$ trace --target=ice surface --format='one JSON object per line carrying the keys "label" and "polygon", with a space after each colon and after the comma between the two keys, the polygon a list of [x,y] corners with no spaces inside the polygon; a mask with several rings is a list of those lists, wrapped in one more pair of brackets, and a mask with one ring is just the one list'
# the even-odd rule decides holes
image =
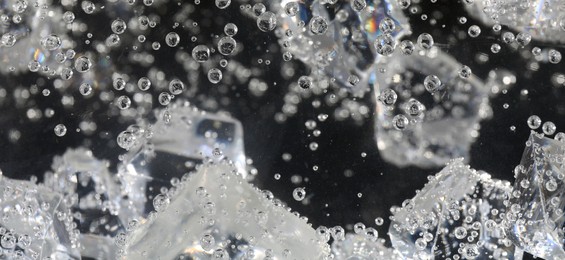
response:
{"label": "ice surface", "polygon": [[507,232],[509,237],[517,246],[534,255],[546,259],[565,259],[564,234],[565,217],[563,211],[565,207],[565,187],[563,183],[565,176],[565,145],[560,141],[545,137],[532,131],[528,140],[520,163],[515,170],[516,177],[513,195],[510,199],[509,210],[507,214],[508,222]]}
{"label": "ice surface", "polygon": [[64,195],[64,203],[72,209],[75,220],[81,233],[81,252],[82,256],[104,259],[113,258],[114,254],[111,237],[121,230],[130,218],[137,217],[131,215],[126,197],[122,196],[119,183],[109,171],[109,162],[95,158],[90,150],[83,148],[67,149],[63,155],[54,157],[52,171],[45,174],[44,181],[45,185]]}
{"label": "ice surface", "polygon": [[37,185],[29,181],[12,180],[0,175],[0,205],[2,213],[0,217],[0,259],[17,259],[21,257],[25,259],[45,259],[49,257],[53,259],[81,259],[78,250],[78,230],[74,229],[71,211],[63,204],[63,196],[43,186]]}
{"label": "ice surface", "polygon": [[502,224],[506,208],[505,203],[511,191],[509,182],[491,179],[489,174],[470,169],[461,159],[451,161],[442,171],[430,178],[429,183],[410,200],[405,202],[402,207],[393,210],[393,217],[389,232],[393,246],[406,257],[416,259],[455,259],[459,258],[464,259],[521,259],[522,255],[521,251],[515,249],[513,244],[505,237]]}
{"label": "ice surface", "polygon": [[126,251],[125,259],[179,259],[183,257],[190,259],[285,259],[321,259],[329,253],[329,245],[319,240],[314,229],[303,219],[294,214],[269,192],[260,190],[245,181],[237,172],[236,168],[224,161],[214,164],[208,163],[198,166],[196,172],[186,176],[181,182],[154,200],[157,212],[151,214],[145,223],[140,223],[138,227],[129,233],[125,239],[115,241]]}
{"label": "ice surface", "polygon": [[[62,19],[62,9],[52,4],[50,0],[40,0],[40,1],[29,2],[26,9],[23,13],[19,14],[22,18],[22,22],[18,24],[12,23],[10,27],[6,27],[0,30],[0,34],[11,33],[17,38],[14,46],[8,48],[4,46],[0,47],[0,58],[4,63],[0,68],[0,72],[5,73],[9,72],[11,67],[16,72],[22,72],[29,71],[28,66],[29,62],[34,60],[39,62],[44,66],[48,66],[57,72],[63,67],[55,61],[55,55],[58,51],[52,51],[47,49],[41,45],[41,39],[47,35],[54,34],[60,37],[62,41],[68,39],[65,35],[67,30],[65,22]],[[18,1],[15,0],[3,1],[3,14],[11,16],[17,14],[13,8]],[[70,46],[62,46],[67,48]]]}
{"label": "ice surface", "polygon": [[534,38],[542,41],[561,42],[565,42],[565,1],[561,0],[554,1],[536,0],[531,1],[515,0],[508,0],[490,1],[480,0],[466,5],[470,15],[477,17],[485,24],[492,25],[496,23],[508,26],[516,31],[530,34]]}
{"label": "ice surface", "polygon": [[125,132],[130,135],[131,147],[118,168],[118,175],[122,185],[122,192],[128,194],[133,216],[144,217],[152,210],[151,199],[159,193],[161,188],[167,188],[174,182],[179,180],[184,174],[194,169],[194,166],[202,162],[205,158],[218,157],[234,158],[233,161],[239,174],[246,178],[250,177],[247,173],[243,143],[243,131],[240,122],[226,115],[218,113],[207,113],[185,103],[176,103],[167,109],[156,111],[157,122],[151,126],[146,122],[139,125],[130,126]]}
{"label": "ice surface", "polygon": [[403,259],[402,255],[393,249],[387,248],[384,244],[384,239],[376,239],[372,240],[365,235],[353,234],[347,234],[344,240],[340,241],[335,241],[332,245],[332,251],[335,260],[399,260]]}

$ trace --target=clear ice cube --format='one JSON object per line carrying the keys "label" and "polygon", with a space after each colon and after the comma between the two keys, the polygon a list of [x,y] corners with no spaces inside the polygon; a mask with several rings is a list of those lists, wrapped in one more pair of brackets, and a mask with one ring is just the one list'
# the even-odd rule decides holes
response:
{"label": "clear ice cube", "polygon": [[351,259],[360,260],[399,260],[403,259],[402,255],[393,249],[387,248],[384,244],[384,239],[369,239],[366,235],[352,234],[347,234],[344,240],[336,241],[332,244],[332,251],[335,260],[353,260]]}
{"label": "clear ice cube", "polygon": [[423,189],[418,192],[414,198],[404,202],[401,208],[394,209],[389,233],[393,246],[407,258],[420,259],[522,259],[522,251],[516,249],[503,231],[503,217],[506,211],[505,203],[512,189],[508,182],[492,179],[489,174],[473,170],[460,159],[452,161],[441,171],[430,179]]}
{"label": "clear ice cube", "polygon": [[43,66],[48,66],[58,74],[63,67],[62,65],[56,62],[55,55],[57,51],[50,50],[42,46],[41,42],[44,37],[51,34],[60,37],[61,42],[69,39],[66,36],[67,31],[65,22],[62,21],[63,14],[62,9],[55,5],[51,5],[51,1],[40,1],[36,4],[26,3],[27,7],[24,12],[20,13],[13,9],[17,6],[21,6],[21,1],[14,0],[4,1],[5,7],[13,7],[11,8],[3,8],[3,14],[8,15],[7,17],[11,17],[17,14],[23,19],[19,24],[14,23],[10,23],[10,27],[2,29],[1,33],[12,33],[16,39],[15,43],[12,47],[4,46],[0,46],[0,58],[4,63],[0,68],[0,72],[5,73],[11,72],[12,67],[14,72],[22,73],[30,70],[28,67],[31,61],[37,61]]}
{"label": "clear ice cube", "polygon": [[179,259],[183,257],[190,259],[282,259],[286,257],[290,259],[321,259],[329,253],[329,245],[319,239],[314,229],[303,219],[294,214],[268,191],[262,191],[245,181],[238,173],[234,166],[224,160],[215,164],[207,163],[197,166],[197,171],[188,175],[179,183],[164,194],[157,195],[153,201],[156,211],[150,214],[147,220],[128,234],[118,235],[116,242],[122,249],[126,259]]}
{"label": "clear ice cube", "polygon": [[53,157],[52,170],[44,175],[44,184],[56,191],[64,195],[64,202],[72,209],[75,220],[78,224],[78,228],[81,233],[81,255],[101,259],[110,259],[114,256],[112,239],[103,237],[111,237],[124,228],[124,224],[131,218],[138,217],[132,215],[126,198],[122,195],[120,185],[108,169],[109,162],[95,158],[90,150],[83,148],[67,149],[63,155]]}
{"label": "clear ice cube", "polygon": [[43,186],[35,184],[29,181],[12,180],[0,175],[0,205],[2,214],[0,214],[0,259],[48,259],[80,259],[80,255],[77,249],[79,245],[78,238],[79,232],[73,227],[72,213],[64,204],[62,195]]}
{"label": "clear ice cube", "polygon": [[[462,157],[468,159],[471,144],[477,137],[480,126],[479,121],[492,115],[488,99],[491,88],[474,75],[464,78],[460,77],[458,71],[463,66],[450,56],[435,48],[426,52],[415,52],[411,55],[405,55],[400,52],[396,52],[390,57],[382,59],[380,65],[384,66],[386,72],[378,74],[375,95],[379,96],[386,91],[394,90],[398,98],[394,104],[377,101],[375,125],[377,145],[383,158],[388,161],[400,167],[413,165],[425,168],[442,166],[451,159]],[[432,95],[424,86],[425,78],[430,75],[435,75],[440,79],[441,85],[438,91]],[[418,114],[411,114],[408,110],[408,104],[414,100],[418,100],[422,106],[422,112]],[[402,130],[396,127],[394,118],[398,115],[405,115],[408,120],[407,126]],[[496,73],[489,81],[496,82],[499,78]],[[499,77],[509,77],[505,73]]]}
{"label": "clear ice cube", "polygon": [[517,246],[534,255],[546,259],[565,259],[564,227],[565,221],[565,216],[563,211],[565,207],[565,187],[563,183],[565,176],[565,145],[560,141],[545,137],[541,134],[532,131],[528,140],[520,163],[515,169],[516,178],[507,216],[507,230],[508,236]]}
{"label": "clear ice cube", "polygon": [[[282,29],[279,33],[281,46],[286,46],[284,42],[288,41],[290,46],[286,49],[295,57],[309,66],[314,71],[320,71],[320,73],[311,73],[317,77],[322,76],[334,79],[337,85],[350,90],[353,94],[363,96],[369,89],[369,84],[374,81],[373,64],[378,57],[373,48],[373,43],[382,32],[378,27],[387,16],[394,22],[395,28],[390,34],[395,39],[410,33],[409,23],[395,1],[367,1],[367,6],[362,10],[358,12],[352,7],[352,1],[341,1],[332,5],[326,5],[324,1],[317,0],[313,1],[297,1],[298,11],[296,15],[290,16],[285,13],[285,5],[293,1],[285,0],[281,1],[272,1],[272,8],[277,11],[280,27],[292,31],[292,36],[286,36]],[[313,17],[321,17],[327,22],[328,28],[325,34],[315,34],[310,31],[308,26]],[[351,75],[357,76],[360,81],[353,85],[349,81]]]}
{"label": "clear ice cube", "polygon": [[194,166],[209,158],[230,158],[236,166],[237,172],[245,178],[252,178],[247,173],[243,140],[243,129],[239,121],[225,114],[201,111],[186,103],[175,103],[164,109],[155,111],[157,122],[151,125],[146,122],[132,126],[123,132],[129,137],[123,139],[128,143],[129,151],[123,156],[122,161],[118,168],[118,176],[122,184],[122,192],[128,195],[133,216],[146,216],[152,209],[151,199],[160,193],[160,189],[168,187],[175,182],[179,181],[184,174],[193,170]]}

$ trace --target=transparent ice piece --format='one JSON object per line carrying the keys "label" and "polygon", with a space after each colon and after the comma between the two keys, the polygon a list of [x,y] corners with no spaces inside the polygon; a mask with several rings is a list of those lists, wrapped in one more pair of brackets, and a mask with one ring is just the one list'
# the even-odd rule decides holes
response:
{"label": "transparent ice piece", "polygon": [[5,73],[9,72],[11,67],[16,72],[22,72],[29,71],[28,65],[32,61],[37,61],[43,66],[48,66],[53,70],[59,72],[64,67],[55,61],[55,54],[62,51],[65,46],[61,46],[58,50],[50,50],[42,46],[41,42],[44,37],[50,35],[57,35],[60,39],[62,43],[68,39],[66,25],[62,20],[63,14],[60,8],[51,4],[51,0],[27,1],[27,7],[23,13],[17,13],[10,7],[18,6],[17,2],[22,2],[17,0],[4,1],[3,5],[11,8],[3,8],[4,13],[11,17],[16,14],[22,16],[22,21],[18,24],[14,23],[10,21],[10,26],[0,28],[0,34],[12,33],[16,39],[15,43],[12,47],[0,46],[0,58],[3,62],[3,66],[0,66],[0,72]]}
{"label": "transparent ice piece", "polygon": [[27,181],[13,180],[0,176],[0,205],[1,209],[0,230],[0,258],[5,259],[37,259],[45,259],[49,257],[53,259],[81,259],[78,250],[78,231],[73,228],[72,213],[63,203],[63,196],[43,186]]}
{"label": "transparent ice piece", "polygon": [[[391,57],[382,59],[379,65],[385,67],[385,72],[378,75],[375,93],[377,97],[391,88],[398,95],[398,99],[394,105],[386,104],[377,100],[376,135],[377,143],[381,156],[388,161],[402,167],[410,165],[415,165],[423,168],[440,166],[454,158],[462,157],[468,160],[470,145],[477,137],[480,126],[479,121],[492,115],[489,103],[490,83],[486,84],[474,75],[464,78],[460,77],[458,71],[462,66],[450,56],[434,48],[426,52],[415,52],[411,55],[405,55],[400,52],[396,52]],[[425,78],[431,75],[435,75],[440,79],[441,85],[435,94],[428,92],[424,86]],[[411,115],[407,108],[410,101],[416,99],[423,105],[423,112],[419,115]],[[409,124],[402,130],[396,129],[393,118],[398,115],[405,115],[408,119]],[[488,80],[493,84],[502,76],[509,77],[509,75],[494,72],[493,79]]]}
{"label": "transparent ice piece", "polygon": [[152,210],[151,199],[159,193],[161,188],[169,187],[174,182],[179,180],[184,174],[193,170],[195,166],[207,158],[229,158],[236,166],[237,172],[245,178],[251,177],[247,174],[243,141],[243,129],[239,121],[225,114],[201,111],[186,103],[175,103],[164,109],[155,111],[157,122],[151,126],[147,122],[129,127],[125,132],[130,136],[131,147],[128,153],[123,156],[123,163],[118,166],[118,175],[122,185],[123,193],[128,194],[131,207],[135,212],[131,212],[132,216],[144,216]]}
{"label": "transparent ice piece", "polygon": [[504,204],[511,192],[511,187],[509,182],[491,179],[490,175],[484,172],[478,172],[463,163],[462,159],[457,159],[452,161],[441,171],[430,179],[429,183],[413,198],[404,202],[401,208],[393,209],[393,215],[389,233],[394,248],[408,258],[419,259],[475,259],[522,259],[522,251],[516,250],[510,240],[506,238],[503,229],[503,218],[506,208]]}
{"label": "transparent ice piece", "polygon": [[332,251],[335,260],[349,260],[353,259],[358,260],[399,260],[403,259],[402,255],[393,249],[387,248],[384,244],[384,239],[371,240],[367,236],[355,234],[347,234],[344,240],[340,241],[335,241],[332,245]]}
{"label": "transparent ice piece", "polygon": [[[285,11],[285,6],[290,0],[281,1],[272,1],[272,8],[277,11],[280,28],[293,31],[292,37],[285,37],[282,30],[278,32],[280,37],[279,41],[283,47],[285,41],[289,41],[290,46],[284,49],[290,51],[294,56],[309,66],[314,71],[320,71],[311,74],[316,77],[323,75],[335,79],[335,83],[339,86],[350,90],[353,94],[363,96],[368,89],[370,83],[374,82],[373,65],[375,60],[379,58],[374,49],[373,44],[377,37],[383,33],[378,27],[387,16],[394,22],[395,28],[390,34],[395,40],[405,35],[411,33],[407,19],[394,1],[367,1],[367,7],[357,13],[352,6],[352,1],[338,1],[334,4],[327,4],[320,0],[308,1],[297,1],[299,8],[295,16],[288,16]],[[309,24],[313,17],[322,17],[329,24],[326,33],[318,35],[311,33]],[[353,85],[348,81],[351,75],[359,77],[359,82]],[[304,26],[299,26],[302,22]]]}
{"label": "transparent ice piece", "polygon": [[565,13],[564,11],[565,1],[561,0],[553,1],[536,0],[532,1],[514,0],[501,0],[499,1],[475,1],[471,4],[465,4],[469,14],[481,20],[484,24],[493,25],[496,23],[507,26],[519,32],[530,34],[534,39],[551,42],[565,42]]}
{"label": "transparent ice piece", "polygon": [[[75,220],[81,233],[81,255],[101,259],[110,259],[114,256],[112,239],[103,237],[111,237],[121,230],[130,218],[135,217],[130,212],[127,200],[121,193],[121,189],[116,179],[109,171],[109,162],[96,159],[90,150],[83,148],[67,149],[63,156],[55,156],[52,165],[52,172],[47,172],[44,177],[45,185],[64,195],[64,202],[72,209]],[[111,242],[103,246],[104,242]]]}
{"label": "transparent ice piece", "polygon": [[515,169],[516,180],[514,186],[514,192],[511,198],[507,218],[508,226],[506,230],[509,238],[519,247],[535,256],[547,259],[565,259],[564,229],[565,217],[563,211],[565,207],[565,187],[563,181],[565,177],[565,145],[560,141],[545,137],[532,131],[528,140],[520,163]]}
{"label": "transparent ice piece", "polygon": [[[286,256],[291,259],[321,259],[329,253],[329,245],[319,240],[314,229],[303,219],[294,214],[268,191],[262,191],[245,181],[238,173],[234,166],[223,160],[217,163],[206,163],[197,167],[197,171],[188,175],[177,185],[154,200],[157,211],[151,214],[145,223],[141,224],[127,235],[127,239],[120,239],[115,242],[125,250],[125,259],[194,259],[266,259],[284,259]],[[224,257],[212,258],[214,254],[220,254]]]}

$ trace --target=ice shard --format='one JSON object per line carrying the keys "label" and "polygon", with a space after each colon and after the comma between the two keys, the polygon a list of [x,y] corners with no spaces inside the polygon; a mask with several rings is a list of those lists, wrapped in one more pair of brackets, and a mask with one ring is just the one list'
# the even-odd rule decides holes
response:
{"label": "ice shard", "polygon": [[343,240],[339,241],[335,241],[332,245],[332,252],[335,260],[349,260],[353,259],[358,260],[399,260],[403,259],[402,255],[393,249],[387,248],[384,244],[384,239],[371,239],[365,235],[353,234],[347,234]]}
{"label": "ice shard", "polygon": [[522,251],[516,249],[509,239],[505,235],[503,228],[503,222],[506,211],[505,203],[510,195],[511,187],[508,182],[492,179],[489,174],[471,169],[460,159],[452,161],[436,175],[429,178],[428,184],[411,199],[404,202],[401,208],[394,209],[389,233],[393,246],[408,259],[522,259]]}
{"label": "ice shard", "polygon": [[519,247],[535,256],[545,259],[565,259],[564,227],[565,221],[564,209],[565,205],[565,187],[563,183],[565,176],[565,144],[560,141],[545,137],[532,131],[528,140],[520,164],[514,169],[516,178],[507,216],[507,233],[509,238]]}
{"label": "ice shard", "polygon": [[478,135],[481,120],[491,115],[489,100],[492,91],[498,91],[511,83],[510,78],[500,83],[502,77],[512,78],[507,71],[493,72],[486,83],[474,75],[460,76],[460,70],[463,66],[452,57],[435,48],[428,51],[419,51],[409,55],[396,51],[391,57],[383,58],[379,64],[384,67],[384,72],[377,75],[376,94],[376,140],[382,158],[400,167],[413,165],[425,168],[438,167],[452,159],[462,157],[468,159],[471,145]]}
{"label": "ice shard", "polygon": [[[339,86],[348,89],[355,95],[364,95],[369,89],[369,84],[374,80],[373,67],[375,61],[379,58],[373,46],[374,42],[378,36],[384,33],[381,26],[384,21],[391,24],[390,28],[385,29],[392,39],[397,39],[411,32],[407,20],[395,1],[388,1],[372,0],[366,1],[366,6],[361,10],[353,4],[353,1],[335,1],[334,5],[319,0],[297,1],[281,0],[283,1],[272,1],[272,8],[277,11],[281,31],[279,40],[282,46],[295,57],[311,67],[313,77],[328,77]],[[313,32],[310,28],[311,21],[320,18],[327,23],[327,30],[320,34]],[[359,81],[353,84],[349,81],[353,75]]]}
{"label": "ice shard", "polygon": [[214,162],[208,161],[198,166],[196,172],[185,175],[179,183],[165,193],[157,195],[153,201],[156,211],[150,214],[146,221],[138,226],[127,234],[118,235],[116,243],[120,246],[125,259],[277,259],[322,259],[329,254],[329,245],[319,239],[314,229],[303,219],[294,214],[268,191],[262,191],[250,184],[237,173],[237,169],[225,160]]}
{"label": "ice shard", "polygon": [[0,199],[1,215],[0,224],[0,258],[5,259],[80,259],[80,255],[77,249],[79,245],[78,238],[79,232],[74,228],[72,213],[64,204],[62,195],[44,186],[35,184],[30,181],[13,180],[0,176]]}

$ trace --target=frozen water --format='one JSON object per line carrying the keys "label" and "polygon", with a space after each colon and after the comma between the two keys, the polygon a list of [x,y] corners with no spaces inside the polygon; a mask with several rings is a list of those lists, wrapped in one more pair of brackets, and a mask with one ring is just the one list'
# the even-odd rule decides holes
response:
{"label": "frozen water", "polygon": [[545,137],[532,131],[528,140],[520,163],[515,170],[516,179],[514,186],[515,190],[510,200],[509,210],[507,214],[508,222],[507,230],[508,236],[517,246],[534,255],[546,259],[565,259],[564,232],[565,217],[563,211],[565,207],[565,187],[563,183],[565,176],[564,163],[565,146],[563,142]]}
{"label": "frozen water", "polygon": [[182,257],[190,259],[265,259],[283,259],[287,257],[293,259],[321,259],[329,253],[329,245],[319,240],[314,229],[303,219],[294,214],[269,192],[260,190],[248,183],[237,173],[237,169],[225,161],[214,164],[199,165],[196,172],[186,175],[181,182],[153,202],[158,210],[150,215],[147,221],[127,235],[127,239],[122,239],[116,242],[125,250],[125,259],[178,259]]}
{"label": "frozen water", "polygon": [[508,0],[492,1],[478,0],[470,4],[465,5],[470,15],[477,17],[484,23],[492,25],[497,23],[508,26],[513,29],[523,33],[529,34],[533,38],[543,41],[558,42],[565,43],[565,1],[561,0],[553,1],[535,0],[531,1],[515,0]]}
{"label": "frozen water", "polygon": [[[366,7],[362,11],[357,11],[352,7],[353,1],[340,1],[332,5],[327,5],[322,1],[317,0],[313,1],[295,2],[296,14],[288,12],[287,4],[293,2],[288,0],[281,1],[273,1],[272,7],[278,11],[280,27],[292,31],[292,37],[283,36],[285,32],[279,32],[281,46],[286,40],[291,44],[287,49],[296,57],[311,67],[313,71],[318,71],[322,73],[311,73],[317,76],[324,75],[333,79],[338,86],[350,89],[355,95],[362,95],[369,90],[369,83],[374,80],[373,76],[373,65],[378,56],[372,46],[377,37],[383,33],[380,27],[384,20],[393,25],[393,31],[383,27],[394,40],[411,32],[406,18],[394,1],[368,1]],[[315,34],[310,30],[311,20],[319,20],[324,19],[327,24],[327,32],[320,34]],[[352,75],[359,77],[359,82],[353,86],[347,79]]]}
{"label": "frozen water", "polygon": [[158,193],[160,188],[170,186],[173,181],[179,179],[187,172],[193,170],[195,165],[208,158],[220,159],[225,158],[231,158],[236,166],[237,172],[245,178],[251,177],[247,173],[243,143],[243,130],[240,122],[226,114],[201,111],[188,104],[188,103],[173,103],[166,109],[156,110],[157,121],[153,126],[144,121],[139,125],[130,126],[124,133],[128,137],[121,140],[118,136],[118,143],[122,142],[122,147],[127,146],[130,151],[123,157],[123,163],[119,166],[118,173],[124,193],[129,194],[131,205],[137,212],[132,212],[132,216],[144,216],[150,211],[151,204],[146,197],[150,199]]}
{"label": "frozen water", "polygon": [[351,234],[347,234],[344,240],[340,241],[335,241],[332,245],[332,251],[335,260],[353,260],[351,259],[360,260],[399,260],[403,259],[402,255],[393,249],[387,248],[384,244],[384,239],[371,240],[366,235]]}
{"label": "frozen water", "polygon": [[[96,159],[90,150],[83,148],[69,149],[61,156],[55,156],[52,165],[52,171],[45,174],[45,185],[64,195],[64,202],[72,209],[75,220],[81,233],[81,255],[106,259],[113,258],[112,240],[104,237],[112,237],[119,231],[123,229],[125,223],[132,217],[128,206],[127,199],[122,196],[119,184],[112,174],[108,171],[109,162]],[[97,246],[92,248],[93,244]]]}
{"label": "frozen water", "polygon": [[[0,31],[1,35],[12,34],[15,38],[15,42],[11,47],[4,44],[0,44],[0,58],[4,63],[0,68],[0,72],[5,73],[9,72],[11,68],[16,72],[22,72],[29,71],[28,65],[32,61],[36,61],[43,66],[48,66],[54,71],[59,72],[62,66],[56,62],[55,54],[63,48],[69,46],[61,46],[61,43],[66,39],[65,35],[67,30],[65,22],[62,19],[62,12],[60,7],[51,4],[51,1],[45,0],[37,1],[35,5],[30,2],[25,5],[26,8],[21,12],[23,7],[22,3],[27,1],[10,0],[4,2],[4,6],[12,8],[3,8],[3,14],[12,16],[17,14],[23,19],[19,24],[11,23],[9,27],[3,27]],[[50,41],[46,41],[50,35],[54,36]]]}
{"label": "frozen water", "polygon": [[[477,136],[481,120],[490,116],[491,112],[488,99],[492,92],[507,89],[512,82],[512,76],[508,71],[491,72],[487,84],[472,74],[465,78],[460,77],[458,72],[462,66],[450,56],[435,48],[426,52],[421,51],[408,55],[398,52],[381,60],[387,71],[378,75],[375,93],[377,97],[376,139],[382,157],[386,160],[399,166],[415,165],[421,167],[435,167],[443,165],[451,159],[461,157],[468,160],[470,146]],[[389,102],[382,97],[389,91],[393,89],[397,96],[394,102]],[[394,118],[405,114],[410,124],[399,126]],[[426,91],[429,78],[437,78],[437,86],[433,85],[433,93]],[[413,109],[419,107],[418,111]]]}
{"label": "frozen water", "polygon": [[514,245],[505,237],[502,224],[506,209],[505,203],[511,191],[509,182],[491,179],[489,174],[470,169],[461,159],[451,161],[442,171],[430,178],[429,183],[410,200],[404,202],[401,208],[393,209],[393,217],[389,232],[393,246],[406,257],[416,259],[514,259],[521,259],[522,255],[521,250],[515,250]]}
{"label": "frozen water", "polygon": [[2,212],[0,222],[0,259],[17,259],[21,257],[25,259],[63,259],[81,259],[78,250],[78,230],[74,229],[71,212],[63,203],[63,196],[43,186],[37,185],[29,181],[12,180],[0,175],[0,206]]}

